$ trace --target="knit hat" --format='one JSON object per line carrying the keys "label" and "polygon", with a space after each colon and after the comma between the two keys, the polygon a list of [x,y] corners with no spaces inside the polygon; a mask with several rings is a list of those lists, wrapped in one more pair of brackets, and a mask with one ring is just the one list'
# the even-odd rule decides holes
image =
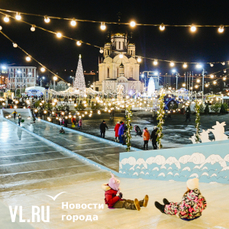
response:
{"label": "knit hat", "polygon": [[116,179],[112,173],[111,172],[111,176],[112,176],[109,181],[109,187],[117,191],[119,190],[120,180],[117,179],[117,177]]}
{"label": "knit hat", "polygon": [[191,190],[200,188],[199,187],[199,179],[197,178],[193,178],[195,179],[189,179],[186,184],[187,184],[187,187]]}

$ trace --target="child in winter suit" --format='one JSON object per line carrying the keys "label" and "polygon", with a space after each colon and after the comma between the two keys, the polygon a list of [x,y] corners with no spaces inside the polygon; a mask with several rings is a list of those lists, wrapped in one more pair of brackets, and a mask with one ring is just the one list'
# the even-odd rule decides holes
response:
{"label": "child in winter suit", "polygon": [[199,189],[199,180],[196,178],[187,181],[187,190],[184,194],[182,198],[181,202],[177,203],[173,202],[169,202],[168,200],[164,198],[163,201],[164,205],[163,205],[156,201],[155,204],[156,208],[157,208],[163,213],[170,215],[176,215],[183,220],[190,221],[198,218],[202,215],[202,211],[206,208],[207,204],[205,199],[201,194]]}
{"label": "child in winter suit", "polygon": [[134,200],[122,199],[122,193],[121,193],[119,188],[120,182],[119,180],[115,178],[113,174],[110,175],[112,176],[110,179],[108,184],[103,184],[102,187],[104,189],[105,193],[105,202],[108,206],[110,208],[122,208],[136,210],[140,211],[140,207],[144,206],[145,207],[147,206],[149,198],[147,194],[144,199],[140,201],[137,199]]}

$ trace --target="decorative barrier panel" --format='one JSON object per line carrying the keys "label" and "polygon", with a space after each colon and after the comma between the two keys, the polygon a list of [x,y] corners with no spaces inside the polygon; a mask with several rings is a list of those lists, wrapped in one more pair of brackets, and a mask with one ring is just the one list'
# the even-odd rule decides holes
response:
{"label": "decorative barrier panel", "polygon": [[166,149],[156,150],[140,151],[121,153],[119,161],[119,173],[128,178],[137,178],[150,179],[165,180],[186,181],[191,178],[199,178],[200,182],[207,182],[205,183],[214,182],[229,184],[229,140],[224,141],[218,141],[206,143],[202,143],[179,148]]}

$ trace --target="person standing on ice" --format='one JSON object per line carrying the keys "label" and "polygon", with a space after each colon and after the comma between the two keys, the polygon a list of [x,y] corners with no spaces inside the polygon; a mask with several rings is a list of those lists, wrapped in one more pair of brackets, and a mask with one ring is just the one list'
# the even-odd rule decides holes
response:
{"label": "person standing on ice", "polygon": [[163,205],[156,201],[155,203],[155,207],[159,209],[162,213],[164,213],[168,215],[177,215],[180,219],[188,221],[193,220],[198,218],[202,215],[202,211],[207,207],[206,199],[202,196],[200,191],[199,188],[199,180],[198,178],[194,178],[187,181],[187,190],[184,194],[182,198],[181,202],[169,202],[165,197],[163,200]]}
{"label": "person standing on ice", "polygon": [[118,129],[119,142],[122,144],[124,144],[124,138],[125,126],[123,121],[121,121],[120,124],[119,131]]}
{"label": "person standing on ice", "polygon": [[158,129],[157,126],[155,126],[151,134],[151,137],[153,149],[157,149],[157,137],[158,137],[157,133]]}
{"label": "person standing on ice", "polygon": [[143,136],[142,134],[144,142],[144,147],[143,145],[144,151],[145,149],[148,150],[148,142],[150,138],[150,134],[147,128],[146,126],[143,131]]}
{"label": "person standing on ice", "polygon": [[118,133],[120,125],[120,121],[119,123],[118,121],[114,128],[115,134],[115,142],[118,142],[119,141],[119,137]]}
{"label": "person standing on ice", "polygon": [[100,125],[100,129],[101,137],[104,138],[105,138],[105,134],[106,128],[108,129],[108,125],[107,127],[105,120],[104,119]]}

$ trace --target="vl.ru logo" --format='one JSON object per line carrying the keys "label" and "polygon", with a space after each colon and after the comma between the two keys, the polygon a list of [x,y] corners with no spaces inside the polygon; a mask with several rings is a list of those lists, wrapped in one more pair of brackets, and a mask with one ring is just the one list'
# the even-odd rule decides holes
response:
{"label": "vl.ru logo", "polygon": [[31,209],[31,220],[29,219],[23,219],[23,210],[22,206],[15,206],[14,208],[11,206],[9,206],[10,215],[11,219],[11,222],[16,222],[17,212],[19,217],[19,222],[50,222],[50,206],[32,206]]}

